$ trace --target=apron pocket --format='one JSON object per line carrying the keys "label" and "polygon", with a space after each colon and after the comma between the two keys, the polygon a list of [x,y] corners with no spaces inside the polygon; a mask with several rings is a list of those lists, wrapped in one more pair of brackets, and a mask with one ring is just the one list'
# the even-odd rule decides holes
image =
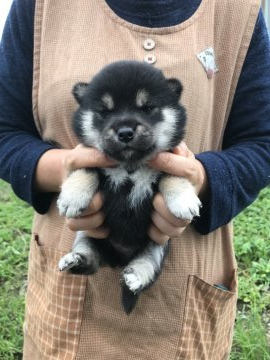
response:
{"label": "apron pocket", "polygon": [[231,346],[235,316],[237,295],[236,296],[237,286],[237,277],[235,270],[229,292],[218,287],[212,285],[193,275],[189,276],[186,300],[185,313],[179,348],[177,353],[176,360],[184,359],[197,360],[223,360],[228,359]]}
{"label": "apron pocket", "polygon": [[72,359],[77,349],[79,338],[86,286],[87,276],[74,275],[66,272],[61,272],[57,269],[60,258],[66,253],[50,247],[40,245],[38,235],[35,235],[31,242],[29,262],[28,285],[26,303],[26,316],[24,328],[26,332],[34,341],[40,352],[50,359],[57,358],[61,351],[61,358]]}

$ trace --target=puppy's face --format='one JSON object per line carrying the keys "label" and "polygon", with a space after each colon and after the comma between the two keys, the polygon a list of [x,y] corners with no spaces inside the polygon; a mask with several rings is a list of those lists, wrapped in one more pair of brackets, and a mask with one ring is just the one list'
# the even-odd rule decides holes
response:
{"label": "puppy's face", "polygon": [[158,152],[171,149],[183,139],[186,118],[184,109],[179,103],[182,87],[179,81],[175,79],[166,79],[162,73],[150,65],[138,62],[122,61],[107,66],[96,75],[89,84],[85,83],[79,83],[73,88],[73,93],[80,106],[74,116],[73,127],[83,145],[95,147],[115,160],[127,162],[138,162]]}

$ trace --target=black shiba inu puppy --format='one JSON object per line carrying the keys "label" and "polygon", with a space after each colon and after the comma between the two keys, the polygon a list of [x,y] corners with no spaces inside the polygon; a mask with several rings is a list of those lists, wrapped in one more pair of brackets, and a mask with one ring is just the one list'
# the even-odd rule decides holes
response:
{"label": "black shiba inu puppy", "polygon": [[162,173],[147,166],[147,161],[160,151],[170,151],[183,140],[186,120],[185,110],[179,101],[182,90],[182,84],[176,79],[166,79],[161,71],[148,64],[132,61],[121,61],[109,65],[103,69],[88,83],[79,83],[72,89],[79,106],[73,118],[73,129],[83,145],[96,148],[119,162],[119,165],[113,168],[93,168],[74,170],[63,183],[58,202],[60,214],[69,217],[77,217],[86,209],[96,191],[100,190],[104,195],[104,210],[106,217],[106,223],[110,230],[108,238],[104,240],[91,239],[83,232],[78,232],[71,252],[64,256],[59,263],[59,269],[79,274],[93,274],[103,265],[123,267],[122,276],[122,302],[126,313],[132,312],[141,291],[149,287],[157,278],[168,250],[168,245],[161,246],[151,241],[147,234],[151,220],[152,202],[153,196],[158,190],[163,194],[168,209],[177,217],[191,220],[195,216],[199,215],[200,202],[191,183],[185,179]]}

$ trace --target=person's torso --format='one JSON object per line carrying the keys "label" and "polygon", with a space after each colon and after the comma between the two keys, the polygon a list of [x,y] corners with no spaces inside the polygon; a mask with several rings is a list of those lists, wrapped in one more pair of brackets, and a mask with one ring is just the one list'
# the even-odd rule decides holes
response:
{"label": "person's torso", "polygon": [[[60,343],[73,360],[79,343],[79,350],[76,359],[106,359],[109,353],[112,359],[193,359],[223,359],[228,355],[235,302],[235,270],[236,266],[233,249],[231,226],[227,225],[206,236],[198,235],[190,225],[178,239],[174,239],[162,273],[155,286],[145,292],[131,317],[126,317],[122,312],[119,299],[119,271],[105,268],[89,279],[64,278],[62,274],[53,274],[49,267],[56,268],[58,259],[71,248],[74,236],[59,215],[54,200],[47,214],[35,216],[33,233],[37,235],[42,246],[32,243],[32,259],[33,265],[30,279],[37,278],[30,287],[28,298],[27,332],[34,338],[39,328],[46,332],[35,340],[47,359],[53,353],[59,354],[58,343],[51,340],[50,329],[65,333],[68,339],[63,346],[63,336]],[[94,1],[72,1],[37,0],[36,6],[33,105],[36,125],[43,139],[56,141],[66,148],[73,148],[78,142],[71,129],[71,117],[77,106],[70,91],[77,81],[89,81],[104,65],[119,60],[131,60],[146,61],[161,69],[167,77],[179,78],[184,87],[182,102],[187,111],[186,144],[195,153],[221,150],[223,134],[237,83],[259,9],[259,0],[229,0],[225,2],[210,0],[202,0],[199,7],[190,18],[178,25],[162,28],[149,28],[132,24],[118,17],[104,0]],[[48,299],[46,330],[43,326],[44,317],[39,318],[38,304],[44,287],[43,280],[48,282],[47,292],[62,288],[63,293],[53,297],[55,304]],[[71,343],[66,328],[72,325],[74,332]],[[224,284],[231,292],[215,288],[213,284]],[[69,296],[70,300],[67,312],[62,309]],[[84,313],[81,307],[85,298]],[[87,283],[86,300],[84,292]],[[40,271],[39,262],[43,266]],[[76,300],[72,295],[76,292]]]}

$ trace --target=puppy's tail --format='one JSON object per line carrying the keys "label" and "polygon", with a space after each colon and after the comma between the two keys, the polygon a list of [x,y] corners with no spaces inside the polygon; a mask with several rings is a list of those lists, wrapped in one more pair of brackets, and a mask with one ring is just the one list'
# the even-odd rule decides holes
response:
{"label": "puppy's tail", "polygon": [[134,293],[125,285],[127,284],[122,284],[122,304],[126,314],[130,314],[135,307],[136,304],[138,300],[140,293]]}

